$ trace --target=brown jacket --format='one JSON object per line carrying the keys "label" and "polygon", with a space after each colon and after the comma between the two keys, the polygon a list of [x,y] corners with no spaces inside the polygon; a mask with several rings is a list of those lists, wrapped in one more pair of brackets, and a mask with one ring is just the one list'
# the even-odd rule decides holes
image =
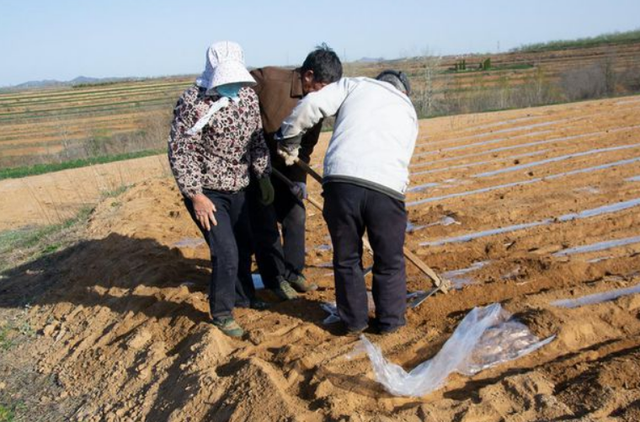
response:
{"label": "brown jacket", "polygon": [[[293,70],[274,67],[257,68],[250,72],[257,83],[253,88],[258,96],[262,121],[266,140],[271,156],[273,166],[294,182],[306,182],[306,173],[297,166],[286,166],[283,160],[276,152],[277,146],[274,136],[284,120],[288,117],[303,95],[300,69]],[[322,120],[303,135],[298,158],[308,163],[314,148],[318,141],[322,126]]]}

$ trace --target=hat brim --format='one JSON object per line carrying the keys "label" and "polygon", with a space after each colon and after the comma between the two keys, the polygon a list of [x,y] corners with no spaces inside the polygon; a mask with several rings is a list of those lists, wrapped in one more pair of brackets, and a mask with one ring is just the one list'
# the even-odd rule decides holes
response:
{"label": "hat brim", "polygon": [[206,84],[205,88],[210,89],[223,85],[234,83],[242,83],[247,85],[247,86],[256,84],[256,82],[242,63],[235,61],[227,61],[217,65],[213,70],[211,78]]}

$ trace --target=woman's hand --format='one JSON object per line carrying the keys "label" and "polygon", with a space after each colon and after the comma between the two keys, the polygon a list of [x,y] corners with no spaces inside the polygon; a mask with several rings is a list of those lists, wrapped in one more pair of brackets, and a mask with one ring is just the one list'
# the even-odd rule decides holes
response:
{"label": "woman's hand", "polygon": [[216,226],[217,224],[214,214],[217,211],[215,206],[210,199],[205,196],[205,195],[201,193],[196,195],[191,198],[193,204],[196,217],[202,226],[208,231],[210,230],[212,226]]}

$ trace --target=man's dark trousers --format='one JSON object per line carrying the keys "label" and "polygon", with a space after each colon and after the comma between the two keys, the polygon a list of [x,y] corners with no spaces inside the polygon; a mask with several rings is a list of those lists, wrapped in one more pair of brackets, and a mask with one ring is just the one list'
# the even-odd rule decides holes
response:
{"label": "man's dark trousers", "polygon": [[335,277],[336,299],[339,315],[348,330],[359,330],[368,326],[368,302],[362,264],[363,244],[362,238],[366,229],[374,254],[373,279],[373,295],[379,329],[386,330],[405,325],[406,295],[406,273],[403,249],[407,218],[404,202],[377,191],[349,183],[337,182],[329,182],[324,184],[324,208],[323,215],[329,228],[334,250],[333,262]]}
{"label": "man's dark trousers", "polygon": [[209,293],[210,310],[212,317],[220,317],[229,316],[235,306],[242,307],[250,307],[250,302],[255,296],[255,290],[251,274],[251,235],[249,227],[249,215],[244,191],[229,193],[204,189],[203,193],[211,200],[216,208],[214,215],[218,224],[207,231],[201,227],[195,215],[193,205],[190,199],[185,198],[184,202],[192,218],[200,229],[210,249],[212,270]]}
{"label": "man's dark trousers", "polygon": [[[272,176],[271,180],[274,187],[275,195],[274,204],[266,206],[259,202],[260,193],[257,184],[252,180],[249,193],[251,225],[257,264],[266,287],[272,289],[278,288],[279,282],[278,277],[291,281],[295,279],[302,274],[305,263],[305,230],[306,214],[303,202],[293,194],[288,186],[278,179]],[[279,222],[282,226],[282,240],[278,228]]]}

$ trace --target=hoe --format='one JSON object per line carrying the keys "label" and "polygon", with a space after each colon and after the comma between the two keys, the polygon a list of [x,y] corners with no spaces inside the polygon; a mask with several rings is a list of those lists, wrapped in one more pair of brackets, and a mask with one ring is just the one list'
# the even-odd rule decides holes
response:
{"label": "hoe", "polygon": [[[406,247],[403,247],[403,252],[406,258],[420,270],[424,274],[430,279],[434,286],[434,288],[424,291],[416,292],[412,293],[408,306],[415,308],[427,298],[438,291],[447,294],[451,286],[451,282],[440,277],[416,255]],[[322,184],[322,176],[315,171],[305,162],[296,158],[295,163],[308,174],[317,181]],[[272,174],[290,188],[294,186],[293,182],[276,169],[272,169]],[[322,205],[308,194],[307,201],[322,212]],[[363,244],[369,253],[374,254],[366,236],[363,240]],[[371,271],[372,266],[365,271],[365,274]]]}

